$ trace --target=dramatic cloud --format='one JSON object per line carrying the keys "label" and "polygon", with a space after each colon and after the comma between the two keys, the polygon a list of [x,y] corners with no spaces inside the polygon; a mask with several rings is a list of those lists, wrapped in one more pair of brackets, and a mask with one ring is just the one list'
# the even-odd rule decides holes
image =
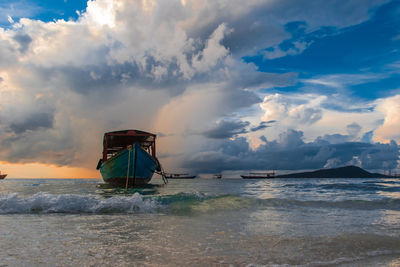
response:
{"label": "dramatic cloud", "polygon": [[288,123],[297,123],[312,124],[316,122],[321,119],[323,113],[320,107],[322,102],[326,100],[326,96],[316,95],[295,95],[291,97],[286,97],[279,94],[273,94],[265,97],[263,102],[261,106],[265,113],[262,120],[274,120],[285,121]]}
{"label": "dramatic cloud", "polygon": [[400,142],[400,115],[399,117],[400,111],[400,95],[399,95],[385,99],[378,105],[377,109],[385,115],[385,119],[383,125],[376,130],[374,138],[378,141],[384,142],[385,140],[386,142],[390,139],[397,140],[395,141]]}
{"label": "dramatic cloud", "polygon": [[[94,0],[87,2],[87,10],[79,13],[77,20],[56,20],[48,22],[28,18],[37,13],[39,8],[17,1],[13,7],[8,4],[0,3],[0,25],[8,24],[0,30],[0,160],[19,163],[36,162],[93,168],[100,154],[103,133],[112,130],[135,128],[165,134],[159,139],[158,150],[161,154],[182,156],[166,157],[166,166],[175,167],[182,165],[182,158],[192,158],[183,164],[188,168],[203,169],[202,160],[221,159],[223,168],[260,168],[270,158],[277,158],[281,155],[290,158],[290,146],[293,146],[295,158],[288,168],[316,166],[324,166],[330,158],[342,163],[356,158],[365,163],[367,151],[377,156],[372,147],[382,151],[397,145],[355,143],[361,137],[382,141],[399,140],[396,134],[396,99],[383,99],[378,112],[367,110],[343,120],[349,114],[341,111],[333,112],[328,100],[340,98],[313,90],[290,94],[267,92],[274,89],[295,86],[301,74],[283,71],[274,73],[260,70],[255,64],[246,62],[243,57],[265,53],[271,47],[269,58],[305,53],[311,44],[306,40],[295,42],[296,33],[290,26],[295,24],[304,34],[326,27],[340,29],[370,20],[372,10],[385,2],[380,0],[356,0],[338,4],[338,1],[267,1],[259,0],[241,1],[155,0],[133,1]],[[349,138],[341,138],[359,151],[351,156],[334,142],[326,144],[321,141],[336,133]],[[304,85],[314,87],[333,82],[334,76],[320,76],[301,80]],[[263,143],[255,150],[249,147],[249,139],[261,140],[262,135],[274,141]],[[340,129],[325,130],[337,118],[341,119]],[[323,136],[321,140],[309,143],[302,141],[300,129],[307,139]],[[296,160],[309,153],[315,160]],[[276,168],[286,168],[284,159],[280,165],[267,165]],[[281,45],[286,40],[292,43],[284,50]],[[217,149],[203,150],[211,142]]]}
{"label": "dramatic cloud", "polygon": [[36,130],[40,128],[52,128],[53,126],[53,121],[54,119],[53,114],[45,113],[35,113],[37,114],[32,114],[28,117],[23,119],[25,120],[24,121],[18,122],[12,122],[10,125],[11,130],[15,133],[18,134],[22,133],[26,131],[32,131]]}
{"label": "dramatic cloud", "polygon": [[263,121],[258,124],[260,125],[249,127],[251,123],[247,121],[235,120],[222,120],[217,122],[214,126],[207,130],[202,133],[205,137],[213,139],[225,139],[235,137],[239,135],[239,134],[243,134],[251,132],[256,132],[268,128],[272,123],[277,122],[273,120],[269,121]]}
{"label": "dramatic cloud", "polygon": [[242,133],[246,133],[247,132],[246,127],[250,124],[249,122],[237,121],[228,121],[224,120],[217,123],[214,128],[211,129],[204,132],[203,135],[209,138],[219,139],[223,139],[230,138]]}
{"label": "dramatic cloud", "polygon": [[357,165],[363,168],[370,169],[392,169],[397,167],[400,153],[398,144],[393,141],[388,144],[375,143],[349,142],[332,143],[323,137],[319,137],[315,141],[309,142],[303,142],[303,133],[298,131],[290,130],[281,134],[279,140],[272,141],[268,141],[264,138],[265,143],[254,150],[251,149],[249,143],[243,137],[218,143],[218,147],[214,142],[212,145],[215,149],[202,151],[185,160],[184,166],[195,170],[199,172],[217,172],[228,169],[233,170],[277,170],[315,169],[327,167],[336,167],[346,165]]}
{"label": "dramatic cloud", "polygon": [[271,126],[271,125],[268,124],[272,124],[276,122],[275,120],[271,120],[269,121],[265,121],[259,122],[261,123],[257,126],[251,127],[250,131],[252,132],[256,132],[257,131],[262,130]]}

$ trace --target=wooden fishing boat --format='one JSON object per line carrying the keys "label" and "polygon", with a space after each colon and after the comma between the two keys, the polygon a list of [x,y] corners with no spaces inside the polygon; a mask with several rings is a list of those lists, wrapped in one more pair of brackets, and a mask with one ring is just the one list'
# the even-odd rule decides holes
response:
{"label": "wooden fishing boat", "polygon": [[160,171],[161,167],[156,157],[156,135],[147,132],[136,130],[124,130],[120,131],[109,132],[104,134],[103,143],[103,156],[99,161],[96,169],[100,170],[104,182],[112,184],[133,187],[147,184],[152,178],[155,171]]}
{"label": "wooden fishing boat", "polygon": [[164,174],[165,178],[170,179],[193,179],[197,177],[196,175],[190,175],[186,173],[166,173]]}
{"label": "wooden fishing boat", "polygon": [[3,179],[5,179],[7,175],[8,174],[1,174],[1,170],[0,172],[0,180]]}
{"label": "wooden fishing boat", "polygon": [[257,173],[253,172],[254,173],[250,173],[247,175],[239,175],[244,179],[264,179],[275,178],[275,172],[273,171],[271,172],[261,172]]}

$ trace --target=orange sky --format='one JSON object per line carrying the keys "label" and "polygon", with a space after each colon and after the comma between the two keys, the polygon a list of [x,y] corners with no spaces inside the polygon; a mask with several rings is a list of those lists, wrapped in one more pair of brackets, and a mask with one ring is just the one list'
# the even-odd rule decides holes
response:
{"label": "orange sky", "polygon": [[19,164],[0,161],[0,171],[5,174],[8,174],[7,178],[100,178],[100,174],[95,168],[91,169],[72,167],[60,166],[37,163]]}

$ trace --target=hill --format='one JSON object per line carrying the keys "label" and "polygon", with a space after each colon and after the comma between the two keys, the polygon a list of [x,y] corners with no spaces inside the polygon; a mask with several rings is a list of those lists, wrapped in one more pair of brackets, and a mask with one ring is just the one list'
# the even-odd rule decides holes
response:
{"label": "hill", "polygon": [[371,173],[361,168],[354,166],[345,166],[345,167],[326,169],[321,169],[316,171],[308,172],[295,173],[275,176],[278,178],[384,178],[388,176],[376,173]]}

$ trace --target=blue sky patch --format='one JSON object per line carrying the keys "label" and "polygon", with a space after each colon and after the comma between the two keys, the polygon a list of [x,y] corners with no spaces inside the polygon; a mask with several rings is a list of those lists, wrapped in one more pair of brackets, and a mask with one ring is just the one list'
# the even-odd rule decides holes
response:
{"label": "blue sky patch", "polygon": [[11,25],[10,21],[18,22],[20,18],[26,18],[39,20],[47,22],[60,19],[69,20],[74,20],[78,18],[77,11],[81,12],[86,10],[87,2],[80,0],[52,0],[34,1],[30,0],[10,1],[6,1],[0,0],[0,27],[10,27]]}
{"label": "blue sky patch", "polygon": [[[291,22],[285,25],[286,31],[292,34],[292,38],[284,41],[277,46],[267,48],[255,56],[243,58],[247,62],[253,62],[263,72],[274,72],[283,73],[293,71],[299,73],[299,79],[308,79],[313,77],[334,74],[373,74],[384,74],[381,79],[361,82],[357,84],[345,84],[342,89],[348,90],[350,95],[364,99],[374,99],[388,96],[395,93],[400,87],[400,75],[395,73],[388,73],[388,66],[400,60],[400,2],[396,1],[379,7],[375,12],[370,20],[357,25],[341,29],[337,29],[333,27],[323,27],[313,32],[307,33],[306,22]],[[301,91],[305,89],[303,83],[299,82],[296,86],[284,88],[276,88],[276,91],[285,92]],[[320,93],[334,93],[338,91],[319,84],[318,88],[325,87]],[[308,86],[307,90],[312,89]]]}

